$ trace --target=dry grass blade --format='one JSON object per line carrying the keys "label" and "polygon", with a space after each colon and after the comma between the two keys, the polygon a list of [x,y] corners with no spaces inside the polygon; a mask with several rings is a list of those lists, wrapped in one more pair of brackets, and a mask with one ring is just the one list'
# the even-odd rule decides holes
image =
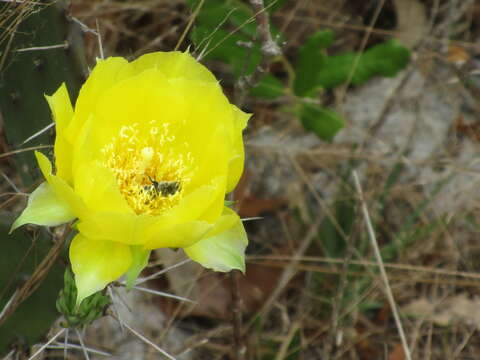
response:
{"label": "dry grass blade", "polygon": [[42,149],[52,148],[54,146],[50,145],[40,145],[42,146],[27,147],[29,148],[20,149],[7,152],[0,154],[0,159],[3,158],[11,156],[17,154],[30,151],[34,151]]}
{"label": "dry grass blade", "polygon": [[174,49],[175,51],[179,49],[179,48],[183,42],[187,34],[194,22],[204,3],[204,0],[200,0],[192,15],[191,15],[186,27],[185,28],[183,32]]}
{"label": "dry grass blade", "polygon": [[385,269],[376,238],[370,218],[369,212],[364,198],[363,193],[358,176],[355,170],[352,171],[354,183],[360,199],[362,211],[368,231],[368,235],[372,245],[376,259],[378,263],[382,279],[383,280],[388,301],[392,311],[405,354],[406,360],[412,360],[411,354],[397,308]]}

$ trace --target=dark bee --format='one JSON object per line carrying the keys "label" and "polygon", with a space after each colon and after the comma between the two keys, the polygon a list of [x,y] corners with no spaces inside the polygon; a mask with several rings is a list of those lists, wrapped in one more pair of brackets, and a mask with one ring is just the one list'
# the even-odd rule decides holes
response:
{"label": "dark bee", "polygon": [[152,192],[156,196],[160,195],[164,197],[171,196],[177,193],[180,189],[180,182],[176,181],[157,181],[149,176],[148,177],[151,183],[151,185],[144,186],[144,190],[148,192]]}

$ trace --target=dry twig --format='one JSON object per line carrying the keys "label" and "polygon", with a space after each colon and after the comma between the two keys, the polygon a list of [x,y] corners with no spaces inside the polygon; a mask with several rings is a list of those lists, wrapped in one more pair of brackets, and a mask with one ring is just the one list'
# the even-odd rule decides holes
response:
{"label": "dry twig", "polygon": [[251,75],[241,77],[235,86],[236,102],[237,106],[241,107],[245,99],[245,95],[250,88],[257,84],[263,75],[267,73],[271,62],[274,57],[281,55],[281,50],[271,36],[269,17],[264,5],[263,0],[249,0],[250,3],[255,13],[255,19],[257,23],[258,38],[261,44],[262,59],[260,63]]}

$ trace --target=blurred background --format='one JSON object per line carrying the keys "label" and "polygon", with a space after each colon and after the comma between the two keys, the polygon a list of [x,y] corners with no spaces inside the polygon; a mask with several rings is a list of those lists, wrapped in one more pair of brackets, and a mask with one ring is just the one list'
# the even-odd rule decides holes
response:
{"label": "blurred background", "polygon": [[[244,221],[249,237],[246,275],[213,273],[188,262],[181,251],[157,250],[144,276],[179,263],[183,264],[147,284],[149,289],[192,299],[195,303],[135,290],[127,293],[119,289],[113,293],[114,308],[132,327],[179,359],[227,359],[284,360],[337,359],[477,359],[480,347],[477,333],[480,326],[479,202],[480,76],[480,2],[473,0],[265,0],[272,39],[282,52],[266,59],[255,11],[248,0],[87,0],[68,3],[56,1],[1,0],[0,5],[0,216],[2,249],[0,253],[0,308],[4,307],[16,287],[30,278],[51,246],[52,233],[32,227],[8,237],[9,223],[25,205],[26,196],[41,181],[31,149],[49,150],[53,140],[50,113],[42,94],[51,94],[65,80],[73,100],[97,58],[118,55],[131,59],[151,51],[187,50],[214,72],[231,101],[253,115],[245,132],[246,170],[234,194],[235,205]],[[0,328],[0,350],[13,359],[27,358],[33,344],[47,339],[59,328],[54,303],[62,282],[65,259],[61,255],[39,287]],[[97,320],[83,332],[82,339],[86,346],[106,353],[90,353],[90,358],[139,359],[164,359],[158,351],[124,329],[111,316]],[[379,267],[367,229],[367,214],[361,209],[363,198],[384,264]],[[64,359],[62,344],[41,354],[44,359]],[[392,293],[401,324],[397,323],[386,293]],[[81,350],[69,349],[68,359],[85,358]],[[363,197],[354,185],[353,171],[359,176]],[[68,341],[80,345],[80,339],[73,333]],[[389,283],[382,276],[380,268],[385,268]],[[233,318],[240,311],[242,323]],[[402,344],[401,327],[407,344]]]}

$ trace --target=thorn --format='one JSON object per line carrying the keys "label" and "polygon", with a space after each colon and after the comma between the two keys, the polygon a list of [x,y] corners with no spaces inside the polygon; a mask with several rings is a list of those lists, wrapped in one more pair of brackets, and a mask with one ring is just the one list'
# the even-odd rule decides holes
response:
{"label": "thorn", "polygon": [[[173,269],[183,265],[190,262],[192,260],[190,259],[185,259],[185,260],[161,270],[151,275],[144,278],[137,279],[137,280],[134,285],[139,285],[148,281],[154,279],[167,272]],[[125,285],[125,282],[122,282],[122,285]]]}
{"label": "thorn", "polygon": [[64,328],[63,328],[46,343],[40,347],[40,349],[35,352],[32,356],[28,358],[28,360],[32,360],[33,359],[42,352],[58,337],[64,332],[67,330]]}
{"label": "thorn", "polygon": [[125,324],[125,326],[130,332],[136,336],[141,340],[147,344],[151,346],[166,357],[171,360],[176,360],[173,356],[169,354],[164,350],[159,347],[154,343],[139,333],[129,326],[130,325]]}
{"label": "thorn", "polygon": [[84,344],[83,339],[78,329],[75,329],[75,331],[79,339],[80,344],[84,354],[84,356],[86,360],[90,360],[87,349]]}
{"label": "thorn", "polygon": [[178,300],[192,303],[197,304],[197,302],[183,297],[168,293],[151,289],[137,286],[133,286],[134,289],[148,293],[149,293],[169,298],[177,299]]}
{"label": "thorn", "polygon": [[23,145],[37,137],[50,129],[54,126],[55,126],[55,123],[53,121],[52,123],[48,125],[42,129],[32,135],[22,142],[20,145]]}

